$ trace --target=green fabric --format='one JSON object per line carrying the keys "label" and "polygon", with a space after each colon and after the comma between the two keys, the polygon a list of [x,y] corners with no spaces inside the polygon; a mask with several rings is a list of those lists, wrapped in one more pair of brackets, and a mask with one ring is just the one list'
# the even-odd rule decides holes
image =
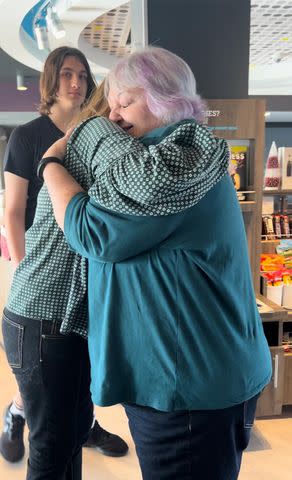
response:
{"label": "green fabric", "polygon": [[225,175],[204,197],[192,207],[168,216],[140,216],[108,211],[86,194],[80,193],[72,199],[66,211],[65,234],[72,248],[89,259],[89,346],[92,369],[92,395],[94,403],[102,406],[123,402],[131,402],[167,411],[186,409],[216,409],[230,407],[254,396],[269,382],[271,374],[271,358],[256,305],[249,267],[244,225],[233,185],[229,176]]}
{"label": "green fabric", "polygon": [[[195,200],[225,173],[228,156],[225,141],[212,136],[205,127],[199,126],[191,120],[185,121],[148,133],[145,146],[137,139],[130,137],[117,125],[102,117],[86,121],[75,129],[69,142],[65,165],[74,177],[95,198],[111,209],[113,205],[118,209],[134,211],[138,209],[152,214],[165,213],[170,208],[180,209]],[[26,255],[15,271],[6,308],[19,315],[37,320],[62,321],[62,333],[74,332],[86,337],[88,316],[87,297],[87,262],[77,254],[70,251],[62,233],[55,221],[51,202],[45,185],[39,193],[34,223],[26,233]],[[167,202],[157,196],[163,171],[167,174],[170,168],[174,182],[183,184],[186,188],[178,204],[173,203],[173,196],[170,190]],[[202,141],[213,152],[213,156],[199,160],[197,168],[200,172],[202,187],[201,191],[189,180],[188,163],[190,159],[190,149],[200,157]],[[137,184],[140,190],[148,193],[141,203],[138,198],[130,198],[134,195],[133,178],[138,176],[142,183]],[[172,163],[172,151],[181,151],[182,169]],[[192,132],[197,140],[197,145],[184,144],[184,140]],[[148,191],[144,188],[146,175],[148,181],[149,175],[153,176],[153,189]],[[152,137],[154,144],[160,141],[164,135],[163,145],[149,145]],[[129,172],[129,180],[125,179],[124,168]],[[212,169],[213,163],[214,173],[209,175],[207,168]],[[203,133],[206,140],[201,140]],[[191,137],[190,142],[195,143]]]}

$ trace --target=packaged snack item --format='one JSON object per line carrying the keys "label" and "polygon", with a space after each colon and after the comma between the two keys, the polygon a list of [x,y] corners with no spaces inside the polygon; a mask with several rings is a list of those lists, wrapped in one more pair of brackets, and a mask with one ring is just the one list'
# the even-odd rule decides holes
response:
{"label": "packaged snack item", "polygon": [[281,233],[281,217],[279,213],[273,215],[273,225],[274,231],[276,238],[281,239],[282,234]]}
{"label": "packaged snack item", "polygon": [[[236,190],[238,191],[242,190],[246,190],[247,186],[247,168],[248,146],[244,145],[230,145],[231,155],[231,169],[230,173]],[[246,199],[244,198],[239,198],[240,202]]]}
{"label": "packaged snack item", "polygon": [[290,232],[289,219],[287,214],[282,214],[280,220],[281,226],[281,230],[282,238],[290,238]]}
{"label": "packaged snack item", "polygon": [[260,263],[261,271],[264,272],[278,272],[283,269],[284,265],[284,257],[280,255],[276,254],[261,254],[261,259]]}
{"label": "packaged snack item", "polygon": [[273,217],[270,215],[266,215],[262,217],[263,225],[263,233],[267,238],[269,240],[273,240],[277,237],[275,237],[273,221]]}
{"label": "packaged snack item", "polygon": [[279,189],[280,185],[280,180],[281,176],[280,167],[277,148],[276,144],[273,140],[266,163],[265,175],[264,180],[264,189],[269,190],[275,190]]}

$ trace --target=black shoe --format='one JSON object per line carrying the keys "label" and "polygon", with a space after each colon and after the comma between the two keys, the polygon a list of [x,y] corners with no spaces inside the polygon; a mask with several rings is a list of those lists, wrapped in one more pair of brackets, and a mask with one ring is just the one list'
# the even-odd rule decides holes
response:
{"label": "black shoe", "polygon": [[120,457],[125,455],[128,450],[128,446],[122,438],[117,435],[110,433],[105,430],[96,421],[90,431],[88,439],[83,446],[90,448],[94,448],[104,455],[114,457]]}
{"label": "black shoe", "polygon": [[2,455],[7,461],[11,462],[15,462],[19,461],[23,458],[25,449],[24,448],[23,436],[25,421],[21,415],[13,415],[10,410],[11,404],[5,410],[3,426],[3,431],[0,438],[0,451]]}

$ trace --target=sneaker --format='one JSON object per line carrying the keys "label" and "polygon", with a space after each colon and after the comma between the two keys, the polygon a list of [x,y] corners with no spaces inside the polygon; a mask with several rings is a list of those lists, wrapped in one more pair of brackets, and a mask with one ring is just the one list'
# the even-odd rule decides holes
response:
{"label": "sneaker", "polygon": [[94,448],[104,455],[114,457],[120,457],[125,455],[128,450],[128,446],[122,438],[117,435],[108,432],[101,427],[96,420],[93,426],[90,431],[88,439],[83,446],[89,448]]}
{"label": "sneaker", "polygon": [[24,448],[23,436],[25,421],[21,415],[13,415],[10,410],[11,404],[5,410],[3,425],[3,431],[0,438],[0,451],[2,455],[7,461],[11,462],[15,462],[19,461],[23,458],[25,449]]}

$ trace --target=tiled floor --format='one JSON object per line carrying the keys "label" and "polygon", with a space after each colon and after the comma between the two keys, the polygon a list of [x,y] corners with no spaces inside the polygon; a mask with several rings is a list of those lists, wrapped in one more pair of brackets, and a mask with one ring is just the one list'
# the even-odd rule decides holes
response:
{"label": "tiled floor", "polygon": [[[257,420],[256,425],[256,437],[263,450],[245,453],[239,480],[292,480],[292,408],[285,417],[269,420]],[[89,449],[84,449],[84,459],[83,480],[141,480],[138,464],[134,449],[123,410],[120,406],[105,408],[97,408],[96,413],[99,420],[105,428],[121,435],[129,443],[130,451],[126,457],[116,459],[105,457],[98,453]],[[11,399],[15,387],[14,380],[7,366],[4,354],[0,347],[0,412]],[[0,458],[0,480],[25,480],[26,458],[20,463],[12,465]]]}

